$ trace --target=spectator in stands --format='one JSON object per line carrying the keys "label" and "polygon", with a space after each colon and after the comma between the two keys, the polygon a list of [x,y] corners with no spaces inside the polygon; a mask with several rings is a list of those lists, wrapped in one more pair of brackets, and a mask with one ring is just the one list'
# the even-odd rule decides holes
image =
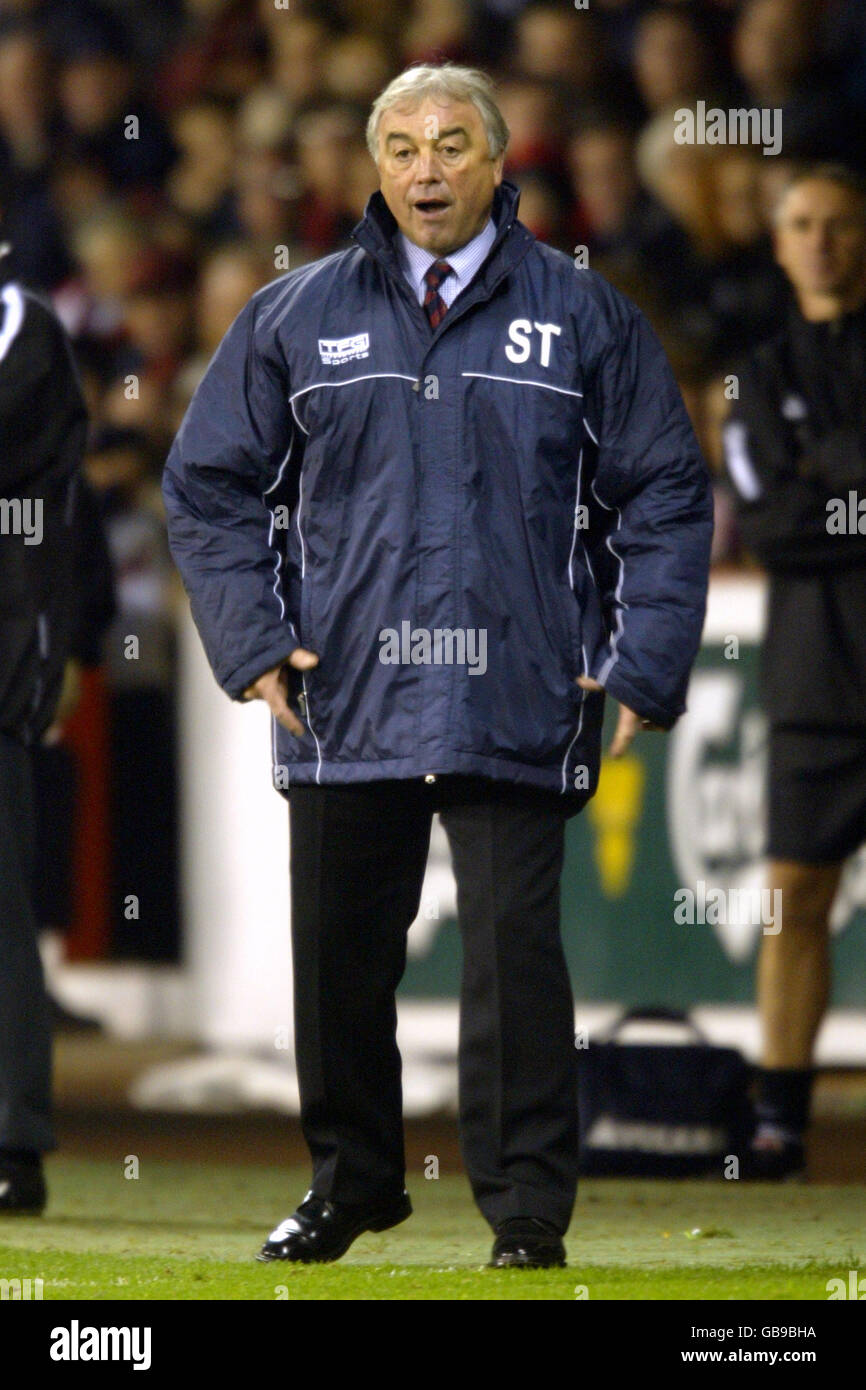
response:
{"label": "spectator in stands", "polygon": [[111,188],[118,192],[158,190],[176,156],[166,127],[138,86],[136,73],[127,53],[122,30],[105,20],[83,35],[73,34],[64,40],[59,78],[59,91],[63,143],[67,153],[97,159],[105,170]]}
{"label": "spectator in stands", "polygon": [[262,29],[269,19],[275,20],[287,13],[276,9],[273,3],[261,5],[261,18],[249,0],[185,0],[183,25],[151,84],[158,110],[170,112],[205,95],[237,101],[263,76],[263,54]]}
{"label": "spectator in stands", "polygon": [[41,173],[49,162],[52,119],[51,75],[47,52],[35,28],[23,26],[0,28],[0,149],[7,168],[28,176]]}
{"label": "spectator in stands", "polygon": [[264,3],[260,11],[267,22],[270,53],[269,68],[274,81],[290,100],[294,109],[303,103],[321,98],[325,80],[325,62],[331,31],[326,19],[312,10],[277,10],[272,4]]}
{"label": "spectator in stands", "polygon": [[166,183],[166,192],[174,207],[195,225],[205,238],[225,236],[234,228],[233,176],[235,165],[235,121],[232,109],[222,102],[205,100],[180,108],[171,124],[172,136],[179,154]]}
{"label": "spectator in stands", "polygon": [[471,18],[470,7],[466,0],[414,0],[410,16],[402,32],[402,50],[406,64],[448,59],[459,62],[468,56],[470,48]]}
{"label": "spectator in stands", "polygon": [[311,254],[320,255],[346,243],[356,220],[346,206],[344,195],[344,170],[351,153],[364,150],[363,122],[351,108],[333,104],[312,108],[299,115],[295,124],[295,135],[302,194],[298,224],[298,239]]}
{"label": "spectator in stands", "polygon": [[385,45],[373,35],[356,31],[336,38],[330,45],[325,55],[324,84],[329,94],[339,100],[355,102],[366,108],[390,73],[390,59]]}
{"label": "spectator in stands", "polygon": [[653,8],[641,17],[636,26],[633,60],[633,71],[638,91],[647,111],[653,114],[667,108],[693,104],[697,98],[708,96],[712,90],[712,64],[703,34],[693,14],[684,7]]}
{"label": "spectator in stands", "polygon": [[528,171],[540,172],[559,185],[563,184],[563,159],[561,138],[562,114],[555,86],[550,82],[519,76],[502,81],[499,90],[499,104],[512,135],[507,161],[507,174],[522,183],[522,175]]}
{"label": "spectator in stands", "polygon": [[49,182],[54,120],[48,52],[35,26],[8,23],[0,28],[0,170],[5,172],[7,191],[5,226],[14,250],[9,269],[30,286],[52,289],[69,273],[69,259]]}
{"label": "spectator in stands", "polygon": [[147,439],[158,456],[167,445],[165,405],[171,382],[189,350],[194,269],[184,256],[153,246],[141,257],[123,300],[121,314],[122,343],[116,350],[116,378],[103,402],[104,419],[119,428],[136,428]]}
{"label": "spectator in stands", "polygon": [[657,296],[674,302],[680,297],[685,275],[693,258],[687,235],[661,206],[641,185],[635,162],[633,130],[616,119],[602,118],[579,125],[569,142],[567,156],[577,215],[574,227],[576,241],[586,245],[590,263],[612,277],[617,284],[624,275],[647,283]]}
{"label": "spectator in stands", "polygon": [[[195,343],[193,351],[173,380],[166,418],[171,429],[176,433],[189,402],[220,342],[236,317],[252,295],[273,277],[273,264],[246,243],[239,242],[225,245],[210,254],[202,265],[194,311],[193,331]],[[292,264],[302,264],[300,258]]]}
{"label": "spectator in stands", "polygon": [[606,65],[600,35],[592,15],[589,10],[580,11],[546,0],[532,0],[517,16],[512,60],[516,71],[541,81],[556,83],[568,91],[573,102],[577,103],[598,89],[603,80]]}
{"label": "spectator in stands", "polygon": [[73,248],[81,271],[76,288],[75,303],[71,291],[67,294],[68,318],[74,335],[84,334],[117,343],[122,335],[123,303],[133,284],[148,245],[146,228],[116,205],[110,204],[73,231]]}
{"label": "spectator in stands", "polygon": [[856,120],[841,91],[835,88],[825,67],[821,63],[821,10],[810,0],[746,0],[736,23],[733,51],[736,70],[744,88],[743,99],[756,106],[782,110],[783,150],[788,157],[815,159],[843,159],[863,165],[863,147],[856,135]]}
{"label": "spectator in stands", "polygon": [[786,309],[789,297],[786,283],[775,262],[768,230],[764,219],[760,193],[763,156],[743,147],[731,146],[720,148],[711,164],[714,216],[720,233],[720,243],[706,288],[707,301],[716,318],[719,344],[728,357],[761,341],[773,332]]}

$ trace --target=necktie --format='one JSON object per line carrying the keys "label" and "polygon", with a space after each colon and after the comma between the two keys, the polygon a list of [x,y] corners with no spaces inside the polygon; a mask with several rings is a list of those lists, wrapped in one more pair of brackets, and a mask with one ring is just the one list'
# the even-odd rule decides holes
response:
{"label": "necktie", "polygon": [[439,287],[447,276],[453,273],[453,268],[444,260],[438,259],[433,262],[423,276],[427,289],[423,303],[424,308],[432,328],[436,329],[441,322],[447,312],[447,306],[439,293]]}

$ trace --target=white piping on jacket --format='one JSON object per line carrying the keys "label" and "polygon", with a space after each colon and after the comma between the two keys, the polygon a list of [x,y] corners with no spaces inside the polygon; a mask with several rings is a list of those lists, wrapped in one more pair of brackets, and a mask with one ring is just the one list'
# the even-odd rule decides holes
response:
{"label": "white piping on jacket", "polygon": [[755,501],[762,493],[762,486],[747,448],[747,431],[745,425],[738,421],[728,421],[723,428],[723,445],[729,473],[740,495],[748,502]]}
{"label": "white piping on jacket", "polygon": [[[302,673],[302,686],[304,697],[307,723],[316,744],[317,754],[317,761],[316,782],[320,784],[320,777],[322,765],[322,757],[320,743],[312,722],[310,711],[310,705],[306,682],[306,673]],[[301,528],[301,518],[303,495],[303,469],[299,477],[299,493],[296,523],[301,549],[301,576],[302,582],[305,575],[306,563],[306,553],[304,540]]]}
{"label": "white piping on jacket", "polygon": [[[606,545],[620,566],[619,580],[615,591],[617,627],[611,642],[610,655],[596,678],[602,685],[618,659],[618,644],[623,632],[623,610],[628,610],[629,605],[621,599],[624,577],[624,560],[617,552],[612,543],[612,539],[609,534],[606,539]],[[601,506],[608,511],[615,511],[617,516],[616,531],[621,528],[622,515],[619,508],[605,504],[599,496],[593,479],[591,490]]]}
{"label": "white piping on jacket", "polygon": [[12,284],[6,286],[0,294],[0,298],[6,309],[2,330],[0,330],[0,362],[4,359],[12,343],[20,330],[24,320],[25,306],[24,296],[16,285]]}
{"label": "white piping on jacket", "polygon": [[[584,710],[586,691],[581,688],[581,699],[578,723],[573,737],[567,748],[563,761],[562,770],[562,793],[566,793],[567,766],[571,751],[581,732]],[[585,648],[582,643],[581,651],[584,669],[582,674],[586,674],[587,665]]]}
{"label": "white piping on jacket", "polygon": [[409,375],[397,373],[372,373],[340,381],[326,381],[314,383],[300,390],[288,398],[294,418],[304,433],[309,436],[309,431],[303,426],[296,412],[294,402],[302,396],[316,389],[335,388],[364,381],[378,379],[396,379],[408,381],[415,383],[417,378]]}
{"label": "white piping on jacket", "polygon": [[513,378],[478,372],[464,372],[460,374],[465,378],[476,378],[528,386],[535,386],[569,396],[583,399],[583,393],[569,390],[542,381]]}

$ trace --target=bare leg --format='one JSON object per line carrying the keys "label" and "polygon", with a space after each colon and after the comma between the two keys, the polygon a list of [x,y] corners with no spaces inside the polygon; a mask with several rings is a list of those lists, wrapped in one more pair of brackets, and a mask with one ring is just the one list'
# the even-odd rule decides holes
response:
{"label": "bare leg", "polygon": [[814,865],[783,861],[770,861],[770,888],[781,890],[782,926],[779,934],[763,936],[758,967],[758,1001],[763,1037],[762,1063],[765,1068],[808,1068],[811,1064],[814,1042],[828,1002],[830,981],[829,938],[829,914],[841,874],[842,864]]}

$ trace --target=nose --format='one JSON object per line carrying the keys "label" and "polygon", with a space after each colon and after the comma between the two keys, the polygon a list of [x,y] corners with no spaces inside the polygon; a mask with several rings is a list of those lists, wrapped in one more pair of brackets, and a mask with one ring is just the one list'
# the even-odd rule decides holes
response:
{"label": "nose", "polygon": [[420,182],[427,184],[441,181],[441,169],[436,152],[432,150],[420,149],[416,169],[416,179]]}
{"label": "nose", "polygon": [[831,249],[834,241],[832,228],[825,224],[821,224],[817,229],[814,239],[814,243],[816,247],[820,252],[825,253]]}

